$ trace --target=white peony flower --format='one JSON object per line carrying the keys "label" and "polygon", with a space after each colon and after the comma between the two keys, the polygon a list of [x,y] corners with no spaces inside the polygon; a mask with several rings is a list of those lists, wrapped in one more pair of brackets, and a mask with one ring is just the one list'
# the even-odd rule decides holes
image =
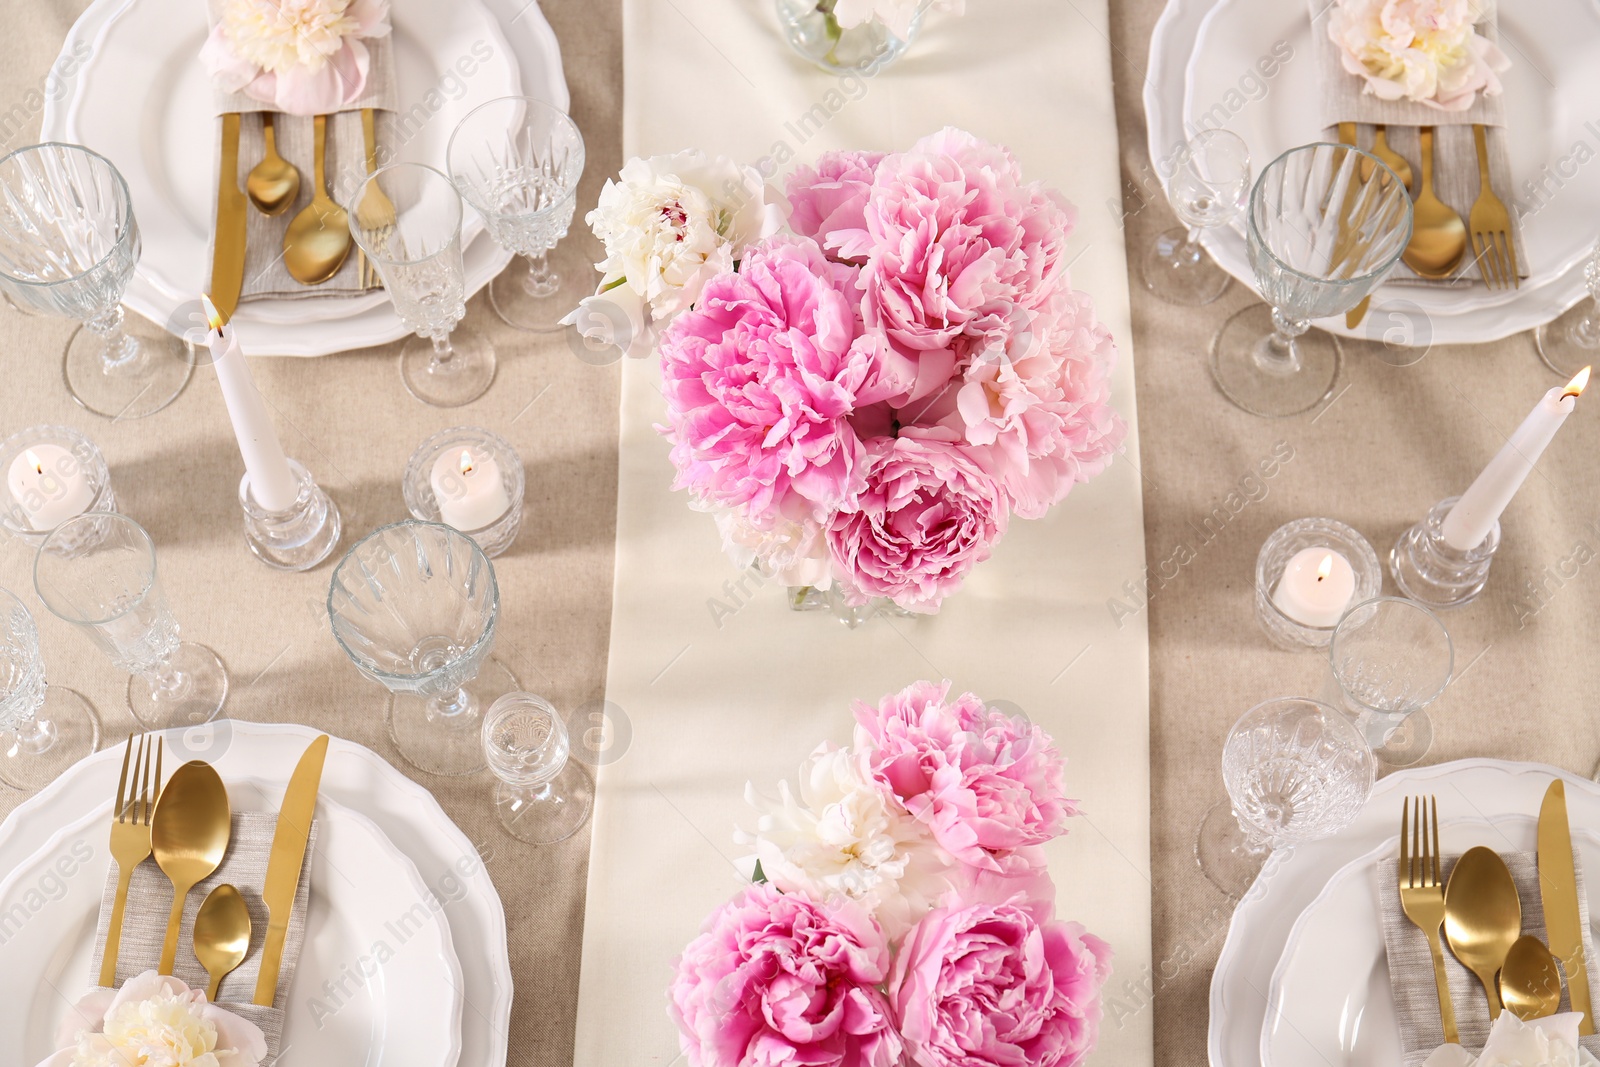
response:
{"label": "white peony flower", "polygon": [[1567,1013],[1529,1022],[1519,1020],[1507,1010],[1494,1023],[1484,1049],[1475,1057],[1459,1045],[1447,1044],[1434,1051],[1424,1063],[1422,1067],[1595,1067],[1600,1061],[1578,1044],[1581,1013]]}
{"label": "white peony flower", "polygon": [[921,824],[909,815],[890,794],[870,782],[854,753],[823,743],[800,768],[798,795],[783,781],[776,801],[761,797],[748,785],[745,797],[760,813],[756,833],[737,833],[738,842],[752,846],[768,881],[783,892],[803,894],[821,902],[844,896],[870,910],[892,940],[933,907],[950,886],[946,874],[950,861]]}
{"label": "white peony flower", "polygon": [[128,980],[120,990],[98,989],[83,997],[63,1025],[57,1041],[65,1047],[41,1063],[38,1067],[256,1067],[268,1052],[262,1031],[252,1023],[207,1001],[203,990],[189,988],[182,980],[148,971]]}
{"label": "white peony flower", "polygon": [[1482,16],[1473,0],[1338,0],[1330,15],[1328,33],[1339,49],[1344,69],[1365,79],[1365,91],[1385,100],[1407,99],[1439,110],[1458,111],[1470,108],[1479,90],[1490,96],[1502,92],[1497,74],[1511,65],[1496,45],[1476,33],[1474,25]]}
{"label": "white peony flower", "polygon": [[[897,39],[904,40],[909,36],[913,19],[919,9],[925,6],[930,10],[960,13],[964,12],[965,0],[876,0],[831,0],[831,13],[841,28],[853,28],[871,21],[880,21]],[[830,3],[825,0],[818,6],[825,11],[829,11]]]}
{"label": "white peony flower", "polygon": [[752,526],[738,513],[730,509],[718,509],[713,517],[723,537],[723,550],[741,571],[761,559],[765,572],[783,586],[829,588],[832,581],[832,566],[823,526],[818,523],[779,522],[772,530],[759,530]]}

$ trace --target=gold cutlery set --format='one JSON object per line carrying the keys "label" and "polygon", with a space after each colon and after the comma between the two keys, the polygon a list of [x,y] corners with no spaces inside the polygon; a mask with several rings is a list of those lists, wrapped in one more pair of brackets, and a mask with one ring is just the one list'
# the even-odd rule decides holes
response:
{"label": "gold cutlery set", "polygon": [[1550,784],[1541,808],[1537,834],[1538,886],[1549,944],[1523,932],[1523,913],[1518,888],[1504,860],[1495,851],[1478,845],[1460,856],[1447,879],[1442,879],[1437,801],[1431,797],[1408,798],[1402,806],[1398,894],[1405,917],[1426,935],[1433,965],[1442,1026],[1446,1043],[1460,1043],[1455,1010],[1447,978],[1444,947],[1481,983],[1491,1020],[1507,1010],[1524,1021],[1546,1017],[1558,1012],[1564,975],[1572,1011],[1582,1012],[1579,1034],[1595,1034],[1564,785],[1559,779]]}
{"label": "gold cutlery set", "polygon": [[[213,767],[202,761],[186,762],[162,783],[162,741],[159,736],[143,735],[128,740],[118,784],[109,848],[119,871],[99,980],[102,987],[114,987],[129,887],[135,868],[150,856],[173,885],[173,898],[158,973],[173,974],[186,901],[193,887],[216,873],[228,851],[233,819],[225,785]],[[292,775],[277,818],[262,896],[269,917],[253,1003],[269,1007],[274,1002],[290,916],[299,882],[329,740],[324,734],[310,744]],[[221,980],[248,959],[253,933],[249,907],[236,887],[221,883],[206,896],[195,919],[191,935],[196,958],[209,976],[208,999],[215,1001]]]}

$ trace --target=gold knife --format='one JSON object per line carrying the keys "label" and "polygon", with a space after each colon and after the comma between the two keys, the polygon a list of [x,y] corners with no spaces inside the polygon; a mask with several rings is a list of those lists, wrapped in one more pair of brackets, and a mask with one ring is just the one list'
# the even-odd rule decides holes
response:
{"label": "gold knife", "polygon": [[275,998],[290,916],[297,891],[329,741],[328,735],[320,735],[305,751],[290,779],[278,816],[262,897],[268,909],[269,919],[254,1000],[255,1005],[272,1006]]}
{"label": "gold knife", "polygon": [[238,169],[241,116],[237,113],[225,113],[222,117],[221,152],[210,297],[227,322],[236,310],[242,288],[246,247],[247,197],[238,185]]}
{"label": "gold knife", "polygon": [[[1346,329],[1355,329],[1363,319],[1370,303],[1370,294],[1346,313]],[[1354,193],[1354,185],[1347,192],[1344,207],[1344,212],[1341,216],[1341,233],[1336,243],[1336,256],[1342,256],[1345,249],[1341,248],[1347,241],[1346,221]],[[1337,126],[1339,139],[1343,143],[1353,146],[1357,145],[1357,128],[1355,122],[1340,122]],[[1369,175],[1363,173],[1363,181]]]}
{"label": "gold knife", "polygon": [[[377,154],[374,110],[370,107],[361,109],[365,153],[366,173],[369,176],[377,170]],[[372,288],[371,270],[364,251],[358,247],[359,263],[359,283],[362,289]]]}
{"label": "gold knife", "polygon": [[1590,1035],[1595,1033],[1576,883],[1575,870],[1563,781],[1557,778],[1549,787],[1542,804],[1537,831],[1537,853],[1540,890],[1550,950],[1560,960],[1567,979],[1572,1010],[1582,1012],[1579,1034]]}

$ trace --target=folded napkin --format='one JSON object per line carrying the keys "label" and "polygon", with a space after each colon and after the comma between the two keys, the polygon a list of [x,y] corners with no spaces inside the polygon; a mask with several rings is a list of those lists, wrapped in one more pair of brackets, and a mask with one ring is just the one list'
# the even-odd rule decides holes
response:
{"label": "folded napkin", "polygon": [[[1396,889],[1399,860],[1392,858],[1379,862],[1376,872],[1387,958],[1404,1054],[1403,1067],[1417,1067],[1444,1042],[1430,949],[1422,932],[1405,918]],[[1486,996],[1477,978],[1444,947],[1444,957],[1461,1046],[1474,1050],[1482,1049],[1491,1027]],[[1522,932],[1549,942],[1543,914],[1536,855],[1529,853],[1501,853],[1517,887],[1522,906]],[[1590,990],[1600,989],[1600,976],[1591,935],[1582,867],[1575,873]],[[1600,1055],[1600,1035],[1581,1038],[1582,1046]],[[1458,857],[1444,857],[1440,869],[1447,879]],[[1569,994],[1564,982],[1560,1010],[1571,1011]]]}
{"label": "folded napkin", "polygon": [[[288,990],[298,962],[305,934],[311,872],[318,827],[313,820],[288,928],[273,1008],[255,1005],[253,1001],[269,916],[262,895],[278,817],[271,813],[245,812],[233,814],[231,843],[217,872],[191,890],[186,901],[173,975],[193,988],[207,989],[210,978],[193,953],[192,923],[207,895],[216,885],[231,884],[239,890],[251,914],[252,930],[249,952],[243,964],[220,982],[217,1004],[262,1028],[268,1044],[268,1063],[279,1054]],[[151,857],[135,868],[126,903],[116,979],[119,988],[129,977],[158,968],[173,898],[173,887]],[[112,863],[102,901],[91,968],[91,981],[98,981],[118,878],[117,866]]]}
{"label": "folded napkin", "polygon": [[[1311,0],[1313,53],[1320,88],[1319,117],[1326,141],[1339,142],[1337,125],[1342,122],[1358,123],[1357,146],[1371,150],[1375,125],[1386,125],[1388,146],[1411,163],[1416,187],[1421,183],[1420,127],[1434,126],[1434,190],[1439,199],[1467,220],[1479,193],[1479,173],[1473,125],[1484,124],[1492,190],[1507,208],[1520,277],[1529,277],[1528,262],[1518,222],[1506,136],[1504,95],[1477,94],[1471,107],[1463,111],[1443,111],[1407,100],[1386,101],[1364,91],[1365,81],[1342,67],[1339,49],[1327,32],[1332,3],[1327,0]],[[1464,268],[1450,279],[1424,279],[1399,262],[1388,281],[1396,283],[1429,286],[1462,286],[1482,278],[1469,241]],[[1482,7],[1483,17],[1477,28],[1480,35],[1491,42],[1499,41],[1495,5],[1485,2]]]}

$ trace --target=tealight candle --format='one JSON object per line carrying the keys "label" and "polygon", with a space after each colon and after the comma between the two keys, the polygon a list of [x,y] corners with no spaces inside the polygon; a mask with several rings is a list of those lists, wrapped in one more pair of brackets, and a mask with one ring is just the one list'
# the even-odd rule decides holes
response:
{"label": "tealight candle", "polygon": [[70,450],[55,444],[41,442],[26,449],[13,460],[7,475],[8,488],[35,531],[50,531],[63,522],[88,510],[94,500],[94,491],[78,459]]}
{"label": "tealight candle", "polygon": [[468,448],[457,452],[451,449],[438,457],[430,471],[430,485],[437,503],[441,521],[463,532],[483,529],[502,517],[512,504],[505,488],[498,463],[493,456],[475,453]]}
{"label": "tealight candle", "polygon": [[1352,600],[1355,590],[1355,577],[1348,559],[1340,553],[1328,548],[1313,547],[1301,550],[1289,560],[1273,595],[1273,603],[1285,615],[1301,625],[1309,627],[1330,628],[1337,624]]}

